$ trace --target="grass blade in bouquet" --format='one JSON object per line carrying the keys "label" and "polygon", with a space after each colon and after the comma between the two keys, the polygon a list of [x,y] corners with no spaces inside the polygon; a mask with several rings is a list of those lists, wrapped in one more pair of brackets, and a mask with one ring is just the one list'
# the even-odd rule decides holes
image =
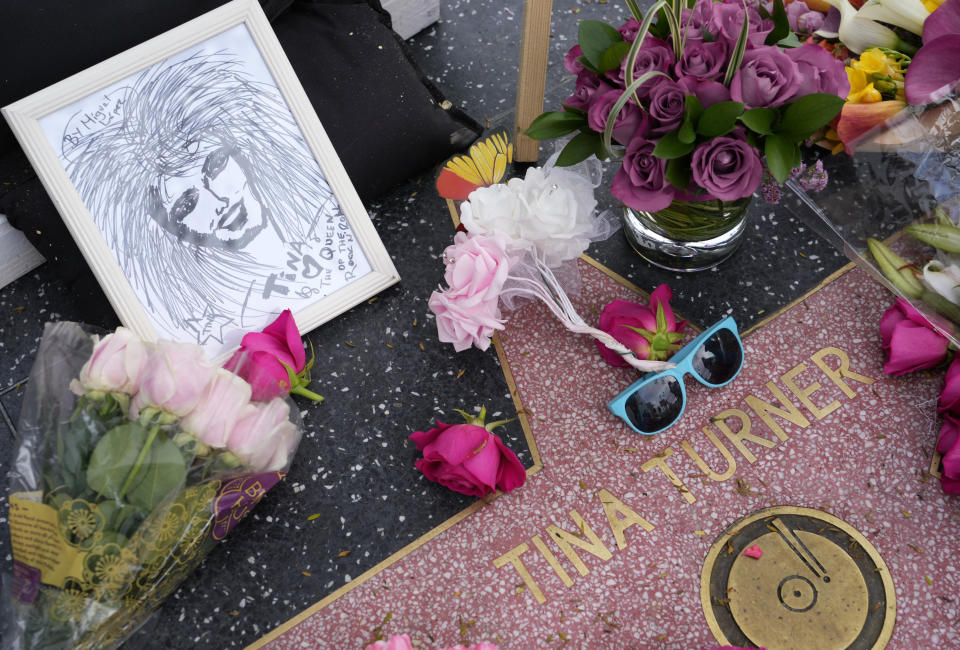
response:
{"label": "grass blade in bouquet", "polygon": [[288,397],[291,391],[322,400],[306,388],[310,376],[301,339],[289,310],[262,332],[247,334],[239,351],[221,369],[206,359],[198,346],[166,341],[150,344],[123,328],[99,340],[72,323],[48,324],[25,394],[10,501],[10,527],[14,561],[13,589],[8,620],[15,621],[7,646],[17,648],[106,648],[119,646],[180,584],[212,549],[286,473],[301,436],[298,412]]}

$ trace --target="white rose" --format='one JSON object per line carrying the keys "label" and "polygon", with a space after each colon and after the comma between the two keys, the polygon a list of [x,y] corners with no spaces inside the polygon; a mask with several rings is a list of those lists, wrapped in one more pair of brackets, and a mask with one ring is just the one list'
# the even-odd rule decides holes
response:
{"label": "white rose", "polygon": [[513,240],[521,239],[521,225],[529,216],[527,210],[518,193],[502,183],[490,186],[478,188],[471,193],[468,199],[461,204],[461,221],[471,234],[486,234],[499,233]]}
{"label": "white rose", "polygon": [[529,168],[524,180],[512,179],[507,185],[519,193],[531,216],[522,223],[521,237],[533,244],[548,267],[555,267],[564,261],[576,258],[588,247],[595,227],[593,213],[597,203],[590,182],[581,175],[554,167],[545,172],[542,168]]}

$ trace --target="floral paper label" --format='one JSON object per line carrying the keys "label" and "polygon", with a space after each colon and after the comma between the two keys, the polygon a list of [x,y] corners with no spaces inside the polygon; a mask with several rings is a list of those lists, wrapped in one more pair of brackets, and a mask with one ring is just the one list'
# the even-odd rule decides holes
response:
{"label": "floral paper label", "polygon": [[238,478],[226,482],[221,489],[213,504],[214,524],[211,535],[216,540],[222,540],[237,523],[242,520],[270,489],[284,477],[286,473],[278,472],[267,472]]}

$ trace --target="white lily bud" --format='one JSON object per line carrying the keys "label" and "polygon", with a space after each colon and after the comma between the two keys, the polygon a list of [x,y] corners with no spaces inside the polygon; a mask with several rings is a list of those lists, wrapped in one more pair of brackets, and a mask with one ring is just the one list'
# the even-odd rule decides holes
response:
{"label": "white lily bud", "polygon": [[954,264],[946,266],[938,260],[933,259],[923,267],[922,281],[925,286],[955,304],[960,305],[960,267]]}
{"label": "white lily bud", "polygon": [[918,35],[922,35],[924,22],[930,13],[923,4],[921,0],[867,0],[858,13],[860,17],[878,21],[899,27]]}
{"label": "white lily bud", "polygon": [[894,31],[868,18],[864,17],[846,0],[824,0],[829,4],[839,10],[841,15],[841,20],[838,32],[840,41],[851,51],[858,54],[871,47],[883,47],[897,50],[901,42],[899,38]]}

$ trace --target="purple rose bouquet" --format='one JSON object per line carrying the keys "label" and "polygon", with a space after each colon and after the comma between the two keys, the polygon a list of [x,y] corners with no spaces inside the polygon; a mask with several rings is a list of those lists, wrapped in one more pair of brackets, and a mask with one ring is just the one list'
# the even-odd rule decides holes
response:
{"label": "purple rose bouquet", "polygon": [[[98,340],[73,322],[48,324],[23,398],[11,484],[9,524],[13,557],[12,594],[3,605],[9,625],[6,648],[111,648],[119,646],[190,574],[211,549],[285,476],[301,437],[299,413],[287,396],[290,390],[309,381],[302,342],[291,315],[287,312],[263,333],[250,335],[234,364],[245,369],[249,378],[209,362],[198,346],[166,341],[147,343],[124,327]],[[266,378],[275,364],[286,368],[282,377]],[[254,351],[259,336],[278,341]]]}
{"label": "purple rose bouquet", "polygon": [[[675,201],[732,201],[749,197],[765,182],[775,187],[801,168],[801,146],[839,113],[850,88],[843,64],[815,45],[802,45],[790,27],[790,18],[781,0],[775,0],[770,11],[757,2],[698,0],[691,6],[679,0],[658,0],[644,17],[633,0],[627,0],[633,17],[617,29],[600,21],[581,21],[578,42],[563,60],[567,70],[577,76],[576,89],[560,111],[547,112],[536,118],[525,133],[536,140],[574,135],[561,152],[556,165],[572,165],[594,155],[601,159],[620,159],[622,163],[611,184],[611,193],[629,208],[649,212],[661,211]],[[763,196],[777,196],[772,189]]]}

